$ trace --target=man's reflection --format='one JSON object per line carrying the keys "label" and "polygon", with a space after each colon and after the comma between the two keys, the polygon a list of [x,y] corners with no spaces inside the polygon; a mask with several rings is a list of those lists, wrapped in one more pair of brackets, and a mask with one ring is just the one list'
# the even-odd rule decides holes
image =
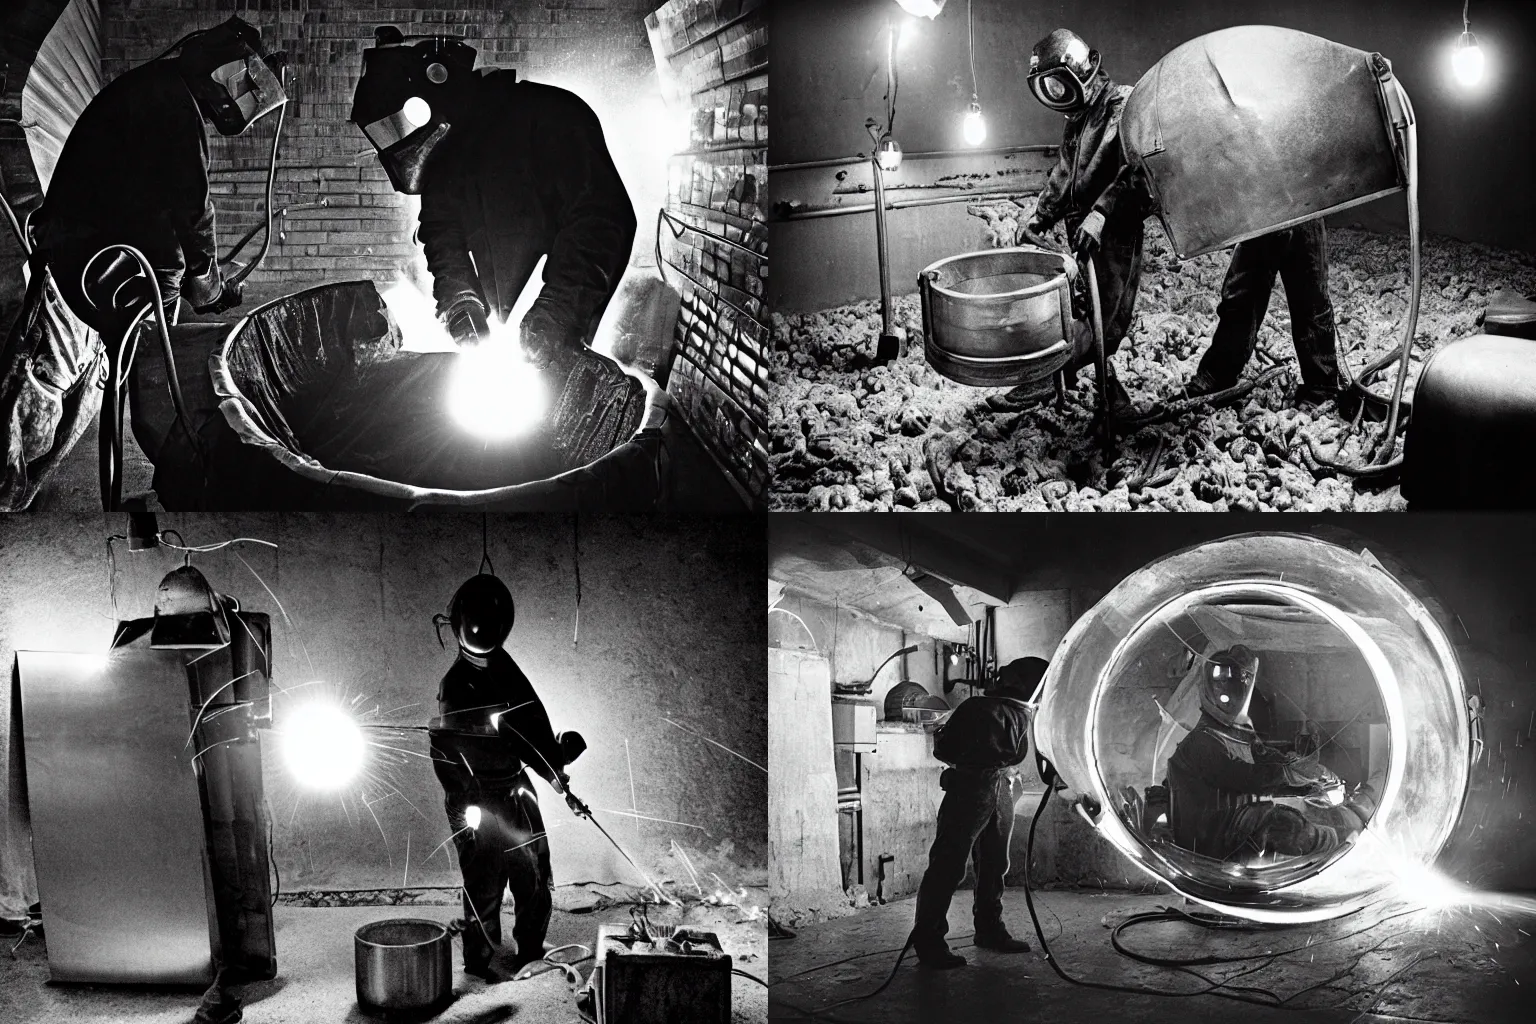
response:
{"label": "man's reflection", "polygon": [[[1181,741],[1168,761],[1164,809],[1155,786],[1149,793],[1144,821],[1155,821],[1165,810],[1176,846],[1225,861],[1248,863],[1266,855],[1297,856],[1327,855],[1352,840],[1364,827],[1377,807],[1374,786],[1363,784],[1337,804],[1331,802],[1342,795],[1342,781],[1318,761],[1316,748],[1302,754],[1272,748],[1256,733],[1249,713],[1259,666],[1258,656],[1239,644],[1207,658],[1200,693],[1201,716],[1195,728]],[[1300,806],[1275,801],[1284,797],[1303,797]]]}

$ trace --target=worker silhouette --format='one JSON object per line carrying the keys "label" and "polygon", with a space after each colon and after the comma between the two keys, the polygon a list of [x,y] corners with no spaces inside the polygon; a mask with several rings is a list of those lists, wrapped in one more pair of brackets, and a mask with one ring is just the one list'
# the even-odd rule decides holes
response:
{"label": "worker silhouette", "polygon": [[521,348],[534,365],[547,365],[588,345],[628,263],[636,229],[634,208],[609,154],[598,119],[586,103],[569,91],[518,79],[512,69],[474,69],[476,51],[457,37],[406,37],[397,29],[384,25],[375,31],[376,46],[365,50],[351,118],[371,141],[395,190],[421,196],[418,236],[424,249],[440,319],[461,346],[487,339],[491,315],[505,322],[540,260],[545,259],[542,289],[521,322]]}
{"label": "worker silhouette", "polygon": [[1025,760],[1029,750],[1027,700],[1046,672],[1047,664],[1042,658],[1017,659],[999,670],[996,683],[983,694],[963,700],[934,736],[934,755],[949,765],[939,779],[944,792],[928,865],[919,888],[911,943],[921,965],[942,969],[965,966],[967,960],[947,947],[947,912],[954,893],[964,879],[968,859],[975,861],[976,881],[973,912],[976,947],[1010,953],[1029,951],[1028,944],[1011,936],[1002,919],[1002,899],[1008,867],[1017,783],[1015,768]]}
{"label": "worker silhouette", "polygon": [[[185,298],[199,313],[220,313],[241,303],[241,289],[226,278],[216,251],[215,213],[209,190],[209,144],[204,121],[211,121],[221,135],[236,136],[286,100],[279,76],[287,60],[281,51],[264,53],[259,31],[236,16],[217,26],[190,34],[160,56],[116,77],[89,102],[64,143],[42,207],[34,216],[39,257],[51,267],[62,298],[82,321],[99,331],[108,331],[115,311],[101,308],[82,288],[82,276],[95,255],[109,245],[127,244],[139,250],[153,269],[169,319],[175,322],[178,298]],[[146,281],[140,280],[130,301],[140,307],[152,301]]]}
{"label": "worker silhouette", "polygon": [[515,608],[510,590],[494,574],[482,573],[470,578],[455,593],[446,619],[459,645],[456,660],[441,680],[438,696],[440,713],[429,729],[433,767],[444,790],[446,811],[464,882],[464,970],[489,981],[504,980],[492,970],[492,959],[501,942],[500,914],[504,891],[510,888],[514,900],[516,953],[510,973],[541,958],[552,906],[552,873],[545,827],[527,769],[531,768],[565,795],[573,811],[586,812],[566,787],[565,767],[585,749],[585,741],[576,732],[553,733],[547,712],[526,676],[503,646],[514,624]]}

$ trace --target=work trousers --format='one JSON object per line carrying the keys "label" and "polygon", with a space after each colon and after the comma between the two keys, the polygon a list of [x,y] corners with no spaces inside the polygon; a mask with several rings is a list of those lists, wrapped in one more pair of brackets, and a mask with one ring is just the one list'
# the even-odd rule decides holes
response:
{"label": "work trousers", "polygon": [[1235,384],[1252,354],[1267,309],[1277,273],[1282,280],[1291,317],[1293,341],[1303,385],[1327,389],[1339,384],[1334,313],[1329,295],[1326,225],[1316,218],[1303,224],[1239,243],[1233,250],[1218,306],[1218,324],[1199,368],[1223,388]]}
{"label": "work trousers", "polygon": [[[1142,266],[1144,242],[1142,224],[1122,225],[1117,223],[1104,229],[1101,245],[1093,253],[1095,276],[1098,285],[1106,355],[1114,355],[1132,324]],[[1093,365],[1091,295],[1085,278],[1080,277],[1073,287],[1074,353],[1073,368]]]}
{"label": "work trousers", "polygon": [[[511,784],[482,786],[446,794],[445,805],[463,878],[465,931],[462,936],[466,971],[484,970],[501,940],[500,916],[504,892],[510,888],[516,909],[513,931],[519,961],[530,961],[541,956],[552,908],[552,879],[548,843],[536,795],[524,771]],[[479,806],[482,817],[478,829],[466,828],[465,807]]]}
{"label": "work trousers", "polygon": [[1003,771],[982,771],[953,767],[945,770],[940,781],[945,793],[939,811],[936,834],[917,898],[913,943],[919,954],[946,949],[947,914],[954,892],[964,880],[968,858],[974,860],[976,872],[973,917],[977,934],[1003,932],[1002,899],[1009,862],[1009,847],[1013,826],[1013,795],[1010,777]]}
{"label": "work trousers", "polygon": [[1236,809],[1230,822],[1224,860],[1243,860],[1267,854],[1286,856],[1305,856],[1328,855],[1340,848],[1363,828],[1360,817],[1347,806],[1308,807],[1305,812],[1288,806],[1261,800]]}

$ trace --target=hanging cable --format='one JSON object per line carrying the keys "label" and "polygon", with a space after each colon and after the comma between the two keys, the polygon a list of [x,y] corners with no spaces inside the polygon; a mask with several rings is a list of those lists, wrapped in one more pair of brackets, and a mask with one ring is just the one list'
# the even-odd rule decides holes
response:
{"label": "hanging cable", "polygon": [[483,573],[489,568],[491,575],[495,575],[494,567],[488,555],[488,513],[482,512],[482,557],[478,572]]}
{"label": "hanging cable", "polygon": [[573,518],[573,562],[576,594],[575,623],[573,634],[573,647],[577,646],[579,639],[581,595],[581,586],[579,562],[579,513],[574,513]]}

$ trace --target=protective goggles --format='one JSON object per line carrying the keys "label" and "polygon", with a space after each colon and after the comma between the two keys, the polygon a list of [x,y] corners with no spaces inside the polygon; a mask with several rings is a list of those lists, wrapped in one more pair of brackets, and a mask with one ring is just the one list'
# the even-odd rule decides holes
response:
{"label": "protective goggles", "polygon": [[1080,79],[1067,65],[1057,65],[1045,70],[1032,70],[1027,79],[1031,92],[1042,105],[1057,111],[1068,112],[1081,109],[1087,105],[1090,87],[1099,70],[1100,62],[1098,55],[1094,53],[1085,77]]}

